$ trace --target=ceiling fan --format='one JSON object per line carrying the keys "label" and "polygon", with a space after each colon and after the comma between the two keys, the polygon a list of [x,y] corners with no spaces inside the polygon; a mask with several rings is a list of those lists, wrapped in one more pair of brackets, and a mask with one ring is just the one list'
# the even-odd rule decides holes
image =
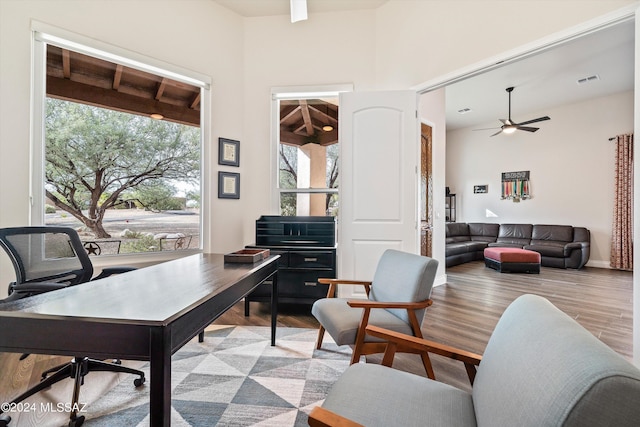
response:
{"label": "ceiling fan", "polygon": [[[495,136],[501,133],[510,134],[517,130],[521,130],[530,132],[534,132],[538,130],[538,127],[534,127],[524,126],[530,124],[548,120],[550,120],[549,116],[540,117],[535,119],[530,120],[519,123],[515,123],[511,118],[511,93],[514,89],[514,87],[505,88],[509,95],[509,102],[508,119],[499,119],[503,124],[499,129],[501,130],[489,136]],[[482,130],[497,129],[499,128],[486,128],[482,129],[473,129],[476,130]]]}

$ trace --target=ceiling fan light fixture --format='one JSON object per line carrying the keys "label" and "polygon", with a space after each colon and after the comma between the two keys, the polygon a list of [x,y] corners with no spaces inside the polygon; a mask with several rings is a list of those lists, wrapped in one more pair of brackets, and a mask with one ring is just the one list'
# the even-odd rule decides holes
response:
{"label": "ceiling fan light fixture", "polygon": [[505,125],[503,128],[503,133],[507,134],[511,134],[515,132],[517,129],[517,127],[513,125]]}
{"label": "ceiling fan light fixture", "polygon": [[333,126],[329,125],[324,125],[322,128],[323,131],[328,132],[332,131],[334,128]]}
{"label": "ceiling fan light fixture", "polygon": [[290,0],[291,23],[293,23],[304,20],[308,20],[307,9],[307,0]]}

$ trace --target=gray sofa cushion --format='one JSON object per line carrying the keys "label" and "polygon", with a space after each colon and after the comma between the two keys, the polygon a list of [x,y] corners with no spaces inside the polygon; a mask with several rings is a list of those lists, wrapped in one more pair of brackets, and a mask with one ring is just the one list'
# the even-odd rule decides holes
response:
{"label": "gray sofa cushion", "polygon": [[509,426],[530,427],[553,426],[633,426],[640,420],[640,372],[624,359],[543,298],[526,294],[513,302],[505,311],[491,337],[478,370],[472,393],[477,421],[479,426]]}
{"label": "gray sofa cushion", "polygon": [[429,380],[419,376],[373,364],[355,364],[349,367],[334,386],[322,406],[367,427],[413,426],[430,427],[472,427],[476,425],[471,395],[455,387]]}

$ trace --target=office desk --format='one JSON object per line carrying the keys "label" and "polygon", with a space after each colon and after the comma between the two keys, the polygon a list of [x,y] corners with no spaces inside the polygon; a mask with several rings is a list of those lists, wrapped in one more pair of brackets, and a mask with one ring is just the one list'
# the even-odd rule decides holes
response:
{"label": "office desk", "polygon": [[[150,361],[150,412],[151,426],[169,426],[171,407],[171,355],[266,279],[273,278],[273,295],[277,294],[277,255],[253,264],[225,264],[221,254],[199,254],[95,281],[4,304],[0,313],[0,351],[23,353],[32,353]],[[275,346],[275,332],[277,313],[277,299],[272,299],[271,344]]]}

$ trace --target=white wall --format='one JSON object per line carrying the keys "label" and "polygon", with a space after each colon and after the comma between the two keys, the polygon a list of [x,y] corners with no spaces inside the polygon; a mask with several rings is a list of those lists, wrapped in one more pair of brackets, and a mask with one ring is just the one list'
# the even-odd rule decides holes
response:
{"label": "white wall", "polygon": [[[471,131],[475,128],[494,127],[495,122],[447,132],[446,165],[446,184],[457,197],[457,222],[564,224],[587,227],[591,232],[591,254],[589,266],[608,268],[609,263],[613,202],[615,159],[615,145],[607,139],[622,133],[633,133],[633,92],[626,92],[532,113],[530,117],[549,115],[552,120],[539,123],[540,130],[535,133],[521,132],[490,137],[492,131]],[[501,172],[530,171],[532,198],[518,203],[501,199]],[[489,189],[488,194],[473,194],[473,186],[487,184]]]}
{"label": "white wall", "polygon": [[273,87],[353,84],[356,90],[374,90],[375,26],[374,11],[340,12],[313,15],[312,19],[291,24],[288,16],[273,16],[247,19],[245,33],[245,114],[245,139],[252,148],[251,155],[243,157],[249,162],[250,174],[246,174],[250,182],[245,194],[251,199],[251,205],[245,212],[245,226],[243,243],[247,244],[253,242],[255,230],[255,220],[262,214],[279,214],[270,210],[272,193],[270,176],[273,172],[269,163],[272,147],[270,137],[273,124],[270,119],[271,103],[270,93]]}
{"label": "white wall", "polygon": [[379,89],[401,89],[422,83],[526,44],[636,2],[632,0],[561,0],[557,1],[533,0],[506,1],[502,0],[447,0],[435,1],[413,0],[390,0],[377,10],[376,49],[376,75]]}
{"label": "white wall", "polygon": [[[212,77],[212,118],[213,128],[210,143],[214,148],[208,162],[217,166],[217,138],[221,136],[242,140],[244,131],[242,98],[244,89],[243,20],[237,15],[211,1],[156,1],[134,0],[119,2],[102,0],[84,1],[59,0],[53,1],[22,1],[0,0],[0,227],[24,225],[29,223],[30,147],[31,21],[36,20],[171,64]],[[242,200],[233,204],[228,200],[212,198],[210,208],[218,214],[210,224],[212,243],[208,249],[215,251],[223,251],[238,246],[237,232],[242,229]],[[0,298],[5,295],[6,283],[13,279],[13,270],[3,253],[0,257]],[[210,176],[204,178],[214,192],[217,187],[217,171],[215,166]],[[240,171],[249,171],[241,166]]]}

